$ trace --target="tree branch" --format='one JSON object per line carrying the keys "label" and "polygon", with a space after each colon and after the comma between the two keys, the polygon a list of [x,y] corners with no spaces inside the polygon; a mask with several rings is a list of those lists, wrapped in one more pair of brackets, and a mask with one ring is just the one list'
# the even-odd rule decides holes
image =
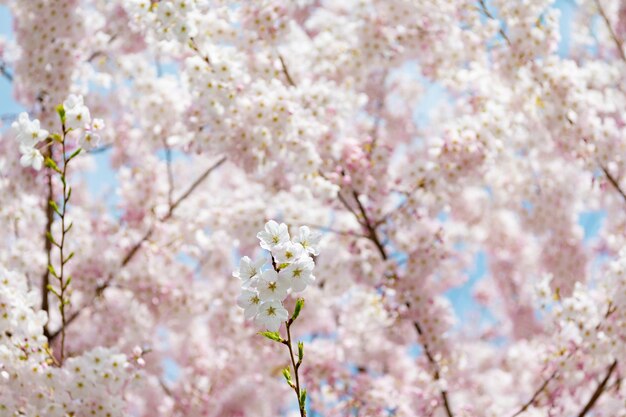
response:
{"label": "tree branch", "polygon": [[[422,342],[426,356],[429,362],[434,369],[433,377],[437,381],[441,380],[440,372],[440,368],[434,357],[430,351],[428,344],[424,342]],[[448,398],[447,392],[444,388],[440,392],[445,410],[448,417],[455,417],[451,409]],[[422,339],[423,334],[422,330],[418,322],[414,320],[413,324],[418,334]],[[407,304],[408,308],[411,306]]]}
{"label": "tree branch", "polygon": [[558,372],[554,371],[542,384],[534,393],[530,399],[514,414],[510,417],[515,417],[521,414],[527,410],[536,400],[540,394],[544,391],[548,384],[557,376]]}
{"label": "tree branch", "polygon": [[[497,20],[489,11],[484,0],[479,0],[479,4],[480,4],[482,10],[486,17],[493,20]],[[500,34],[505,40],[509,46],[513,46],[510,40],[507,35],[502,28],[499,28],[499,32]]]}
{"label": "tree branch", "polygon": [[283,57],[279,54],[278,56],[281,64],[283,74],[284,74],[290,86],[295,87],[296,87],[296,85],[291,76],[289,72]]}
{"label": "tree branch", "polygon": [[[388,259],[388,255],[383,245],[379,239],[374,224],[369,218],[365,209],[358,197],[358,193],[353,190],[353,196],[358,206],[361,215],[364,219],[362,225],[367,229],[369,238],[377,248],[383,261]],[[437,381],[441,380],[441,372],[439,366],[431,352],[428,344],[422,341],[425,353],[429,362],[434,368],[433,378]],[[447,391],[442,389],[440,392],[444,408],[448,417],[454,417],[450,404]],[[418,321],[413,321],[413,324],[420,338],[423,338],[423,332]],[[356,216],[358,215],[352,210],[344,199],[341,199],[342,203]],[[410,303],[405,304],[410,308]]]}
{"label": "tree branch", "polygon": [[4,61],[0,61],[0,74],[6,78],[9,82],[13,82],[14,78],[12,74],[9,72],[5,62]]}
{"label": "tree branch", "polygon": [[603,393],[608,382],[612,374],[616,368],[618,363],[616,359],[610,366],[607,371],[606,375],[597,387],[589,400],[586,404],[583,409],[578,415],[578,417],[584,417],[595,405]]}
{"label": "tree branch", "polygon": [[[173,215],[177,207],[192,194],[195,189],[199,186],[207,179],[209,175],[226,161],[227,157],[224,156],[211,166],[197,179],[191,185],[170,207],[166,215],[157,221],[157,223],[163,223],[169,220]],[[64,326],[50,334],[49,340],[52,341],[70,324],[78,318],[82,311],[91,306],[95,301],[103,292],[107,288],[108,288],[116,275],[110,274],[106,281],[97,287],[95,295],[83,306],[68,317]],[[121,261],[120,269],[126,266],[132,260],[144,243],[151,237],[154,232],[156,224],[153,224],[142,238],[134,244]]]}
{"label": "tree branch", "polygon": [[595,0],[595,3],[598,9],[599,13],[603,19],[618,50],[620,56],[623,61],[626,62],[626,53],[624,52],[623,43],[621,39],[617,35],[613,28],[607,15],[600,1],[601,0]]}
{"label": "tree branch", "polygon": [[366,212],[364,207],[361,203],[358,196],[357,192],[353,190],[353,196],[356,202],[358,207],[361,214],[364,219],[364,224],[368,232],[370,238],[377,248],[383,260],[387,261],[388,257],[383,245],[379,239],[376,230],[373,226]]}
{"label": "tree branch", "polygon": [[619,184],[616,178],[615,179],[612,175],[604,165],[600,164],[600,167],[604,174],[611,184],[624,200],[625,202],[626,200],[626,193],[622,189]]}

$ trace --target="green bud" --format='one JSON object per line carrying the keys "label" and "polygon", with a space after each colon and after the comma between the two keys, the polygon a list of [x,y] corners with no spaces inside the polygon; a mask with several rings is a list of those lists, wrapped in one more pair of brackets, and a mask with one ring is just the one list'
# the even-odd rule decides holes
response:
{"label": "green bud", "polygon": [[55,212],[60,216],[62,215],[62,214],[58,206],[55,201],[51,200],[49,202],[50,207],[52,207]]}
{"label": "green bud", "polygon": [[296,302],[296,303],[293,314],[291,318],[291,320],[292,322],[296,320],[296,319],[299,315],[301,310],[304,305],[304,299],[302,298],[298,298]]}
{"label": "green bud", "polygon": [[58,278],[58,275],[54,267],[52,266],[54,265],[49,264],[48,267],[49,272],[53,275],[53,276]]}
{"label": "green bud", "polygon": [[65,115],[66,115],[64,107],[62,104],[59,104],[56,108],[56,110],[59,116],[62,123],[66,122],[65,121]]}
{"label": "green bud", "polygon": [[278,342],[284,342],[284,341],[280,335],[280,333],[276,332],[275,332],[266,331],[257,333],[271,340]]}
{"label": "green bud", "polygon": [[82,148],[79,148],[71,154],[67,160],[68,163],[70,161],[77,156],[82,152]]}
{"label": "green bud", "polygon": [[287,381],[287,382],[291,382],[291,376],[290,372],[288,368],[284,368],[283,370],[282,368],[282,373],[284,377]]}
{"label": "green bud", "polygon": [[305,408],[306,402],[306,396],[307,394],[306,389],[303,389],[300,395],[300,408],[303,409]]}
{"label": "green bud", "polygon": [[299,362],[301,362],[303,358],[303,354],[304,346],[303,342],[299,341],[301,342],[298,342],[298,356]]}
{"label": "green bud", "polygon": [[45,166],[50,168],[54,170],[55,172],[60,173],[61,173],[61,171],[54,160],[47,156],[46,155],[44,162]]}

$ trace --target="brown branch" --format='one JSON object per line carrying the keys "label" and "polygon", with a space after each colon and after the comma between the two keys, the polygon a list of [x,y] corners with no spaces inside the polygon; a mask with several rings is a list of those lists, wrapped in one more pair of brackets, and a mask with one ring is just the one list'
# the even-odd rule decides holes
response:
{"label": "brown branch", "polygon": [[208,54],[204,54],[200,51],[198,46],[193,37],[191,37],[189,43],[190,48],[193,50],[206,62],[208,66],[212,69],[212,64]]}
{"label": "brown branch", "polygon": [[[54,212],[52,206],[48,203],[54,199],[53,190],[52,174],[48,172],[47,179],[47,185],[48,191],[46,201],[46,225],[44,234],[45,246],[45,250],[47,255],[47,259],[46,269],[42,277],[41,292],[41,309],[48,314],[49,312],[49,303],[48,290],[50,271],[47,266],[47,265],[51,265],[52,259],[51,255],[52,247],[52,242],[50,238],[52,232],[53,216]],[[44,335],[49,338],[49,331],[47,323],[44,327]],[[51,157],[51,148],[48,148],[46,152],[46,156]]]}
{"label": "brown branch", "polygon": [[[433,376],[436,381],[438,381],[441,379],[440,372],[440,368],[437,362],[431,352],[427,343],[422,342],[426,356],[430,364],[433,366],[434,370]],[[443,389],[440,392],[445,410],[448,417],[455,417],[451,409],[450,404],[448,398],[447,390]],[[423,333],[421,327],[417,321],[412,322],[418,334],[422,339]],[[410,306],[408,303],[407,305],[409,308]]]}
{"label": "brown branch", "polygon": [[[358,193],[353,190],[353,196],[358,206],[360,212],[364,220],[363,226],[367,229],[369,238],[376,246],[383,260],[388,260],[388,255],[383,245],[379,239],[373,222],[369,218],[365,209],[358,197]],[[441,378],[441,372],[439,366],[431,352],[428,344],[422,341],[425,353],[428,359],[429,363],[433,366],[434,370],[433,376],[435,380],[439,381]],[[443,389],[440,392],[444,408],[448,417],[454,417],[450,404],[447,391]],[[423,334],[420,324],[416,321],[412,322],[420,338],[422,338]],[[348,207],[347,203],[342,198],[342,202]],[[410,303],[405,304],[410,308]]]}
{"label": "brown branch", "polygon": [[366,212],[364,207],[361,203],[358,196],[357,192],[353,190],[353,196],[358,206],[359,210],[361,214],[364,219],[364,224],[367,230],[371,240],[377,248],[383,260],[387,261],[388,257],[383,245],[378,237],[376,230],[373,226]]}
{"label": "brown branch", "polygon": [[[195,189],[199,186],[207,179],[209,175],[226,161],[227,157],[224,156],[211,166],[197,179],[191,185],[170,207],[166,215],[160,219],[157,223],[163,223],[169,220],[173,215],[177,207],[192,194]],[[109,287],[114,278],[115,274],[110,274],[105,282],[98,286],[94,295],[87,303],[68,317],[65,325],[50,334],[49,340],[52,341],[70,324],[78,318],[82,311],[91,306],[102,293],[105,289]],[[126,266],[135,256],[144,243],[151,237],[155,230],[156,224],[153,224],[142,238],[134,244],[121,261],[120,269]]]}
{"label": "brown branch", "polygon": [[608,382],[612,374],[617,366],[617,360],[615,360],[610,366],[605,377],[600,383],[583,409],[578,415],[578,417],[584,417],[591,410],[592,410],[596,403],[603,393]]}
{"label": "brown branch", "polygon": [[[484,0],[479,0],[479,4],[480,4],[482,10],[486,17],[493,20],[498,20],[489,11],[486,5]],[[509,46],[513,46],[510,40],[502,28],[499,28],[499,32],[500,34],[505,40]]]}
{"label": "brown branch", "polygon": [[612,175],[604,165],[600,164],[600,167],[604,174],[612,185],[625,201],[626,201],[626,193],[622,189],[619,184],[616,178],[615,179]]}
{"label": "brown branch", "polygon": [[558,372],[554,371],[542,384],[534,393],[530,399],[514,414],[510,417],[515,417],[521,414],[527,410],[536,400],[540,394],[544,391],[548,384],[557,376]]}
{"label": "brown branch", "polygon": [[359,219],[359,216],[354,209],[347,201],[343,196],[339,190],[338,194],[338,198],[340,201],[349,212],[353,215],[355,219],[362,227],[366,227],[364,223]]}
{"label": "brown branch", "polygon": [[602,17],[619,52],[621,59],[626,63],[626,53],[624,52],[623,43],[621,39],[617,35],[613,28],[607,15],[604,9],[601,4],[600,0],[595,0],[595,3],[601,16]]}
{"label": "brown branch", "polygon": [[14,78],[12,74],[8,71],[8,69],[6,65],[7,64],[2,61],[0,61],[0,74],[6,78],[9,82],[13,82]]}
{"label": "brown branch", "polygon": [[288,69],[282,55],[278,55],[281,65],[283,74],[284,74],[290,86],[295,87],[296,87],[296,85],[288,70]]}

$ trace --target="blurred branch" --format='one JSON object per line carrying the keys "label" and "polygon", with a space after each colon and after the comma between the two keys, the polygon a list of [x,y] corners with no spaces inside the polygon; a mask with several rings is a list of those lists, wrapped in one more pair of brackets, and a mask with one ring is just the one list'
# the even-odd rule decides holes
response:
{"label": "blurred branch", "polygon": [[621,39],[617,35],[613,28],[609,19],[600,1],[601,0],[594,0],[599,13],[604,21],[611,36],[619,52],[621,59],[626,63],[626,53],[624,52],[623,43]]}
{"label": "blurred branch", "polygon": [[[219,167],[228,159],[225,155],[212,165],[200,175],[180,197],[173,202],[166,215],[153,224],[139,241],[134,244],[124,257],[120,265],[120,269],[126,266],[135,256],[144,243],[151,237],[154,232],[157,223],[163,223],[169,220],[173,215],[177,207],[184,201],[208,178],[211,173]],[[86,304],[69,316],[64,327],[58,329],[54,332],[50,334],[50,343],[71,323],[77,319],[81,312],[93,304],[98,297],[102,294],[105,289],[109,287],[115,276],[116,275],[110,274],[105,282],[100,285],[96,288],[95,294]]]}
{"label": "blurred branch", "polygon": [[9,82],[13,82],[14,78],[12,74],[9,72],[5,62],[0,60],[0,74],[6,78]]}
{"label": "blurred branch", "polygon": [[[489,11],[484,0],[479,0],[479,3],[481,7],[481,9],[485,16],[493,20],[498,20],[500,19],[496,19],[494,15]],[[507,35],[501,27],[500,26],[499,31],[500,35],[503,37],[509,46],[513,46],[510,40]]]}
{"label": "blurred branch", "polygon": [[534,393],[530,399],[514,414],[510,417],[515,417],[521,414],[527,410],[536,400],[539,396],[545,389],[550,382],[558,375],[558,371],[554,371],[542,384]]}
{"label": "blurred branch", "polygon": [[599,384],[589,400],[586,404],[582,411],[578,415],[578,417],[583,417],[588,414],[589,411],[591,411],[605,390],[605,388],[612,374],[617,366],[617,360],[615,360],[608,369],[605,377]]}
{"label": "blurred branch", "polygon": [[290,86],[295,87],[296,87],[296,85],[293,80],[289,72],[283,57],[279,54],[278,56],[281,64],[283,74],[284,74]]}
{"label": "blurred branch", "polygon": [[[440,373],[440,369],[439,365],[430,351],[428,344],[422,341],[423,348],[428,360],[431,365],[434,369],[433,376],[436,381],[439,381],[441,378]],[[454,416],[449,403],[447,392],[445,389],[441,389],[440,393],[443,401],[444,408],[448,417],[454,417]],[[418,334],[422,339],[423,335],[422,330],[418,322],[414,320],[413,324]],[[411,305],[406,305],[409,307]]]}
{"label": "blurred branch", "polygon": [[[342,202],[357,218],[357,219],[368,232],[368,238],[372,241],[379,251],[381,257],[385,262],[389,257],[384,246],[378,237],[376,223],[370,219],[365,208],[359,200],[359,195],[354,189],[352,194],[357,204],[360,213],[363,218],[363,222],[359,221],[357,213],[353,210],[345,200],[339,195]],[[441,370],[431,351],[429,345],[423,341],[423,332],[418,320],[413,320],[413,325],[419,336],[428,360],[434,370],[433,377],[438,382],[441,378]],[[442,401],[447,417],[454,417],[448,397],[447,390],[441,388],[440,393]],[[411,308],[408,302],[406,307]]]}
{"label": "blurred branch", "polygon": [[604,165],[600,164],[599,164],[601,169],[611,184],[621,196],[624,200],[625,202],[626,200],[626,194],[619,184],[616,178],[615,179],[612,175]]}

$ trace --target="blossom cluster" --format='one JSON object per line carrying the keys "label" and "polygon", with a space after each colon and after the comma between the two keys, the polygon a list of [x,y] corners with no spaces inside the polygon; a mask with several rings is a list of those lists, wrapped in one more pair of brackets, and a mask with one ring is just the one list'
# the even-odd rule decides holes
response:
{"label": "blossom cluster", "polygon": [[23,275],[0,267],[0,416],[28,415],[65,416],[69,415],[120,416],[125,415],[120,394],[137,375],[137,369],[124,354],[103,347],[99,347],[69,359],[60,368],[48,348],[44,328],[48,318],[46,312],[37,308],[38,294],[27,288],[27,280]]}
{"label": "blossom cluster", "polygon": [[259,325],[264,327],[270,331],[278,331],[281,324],[287,320],[289,314],[282,303],[290,293],[299,293],[315,282],[313,256],[319,254],[317,246],[322,235],[312,231],[306,226],[300,226],[298,234],[291,238],[286,224],[271,220],[265,224],[265,229],[257,234],[261,248],[270,252],[271,260],[271,265],[264,259],[253,260],[246,256],[241,259],[238,270],[232,274],[241,281],[241,293],[237,300],[237,304],[244,309],[245,319],[253,319]]}
{"label": "blossom cluster", "polygon": [[[19,148],[21,155],[20,163],[25,167],[31,167],[37,171],[41,170],[44,161],[44,157],[41,152],[41,148],[47,148],[50,144],[42,144],[45,140],[51,139],[48,130],[43,129],[38,119],[30,120],[28,113],[22,112],[11,126],[19,143]],[[78,142],[81,147],[88,150],[95,148],[99,143],[100,137],[97,131],[104,129],[104,122],[100,119],[95,119],[92,121],[89,109],[83,102],[83,97],[71,94],[63,103],[60,109],[62,109],[64,117],[64,128],[75,130],[81,130],[81,135]]]}
{"label": "blossom cluster", "polygon": [[[0,77],[25,115],[2,114],[2,122],[15,120],[12,129],[0,128],[0,266],[0,332],[0,416],[275,417],[296,411],[279,372],[298,396],[301,416],[454,417],[625,416],[626,272],[626,123],[626,1],[483,0],[297,0],[0,0],[11,15],[13,36],[0,37]],[[242,325],[245,316],[257,324]]]}

